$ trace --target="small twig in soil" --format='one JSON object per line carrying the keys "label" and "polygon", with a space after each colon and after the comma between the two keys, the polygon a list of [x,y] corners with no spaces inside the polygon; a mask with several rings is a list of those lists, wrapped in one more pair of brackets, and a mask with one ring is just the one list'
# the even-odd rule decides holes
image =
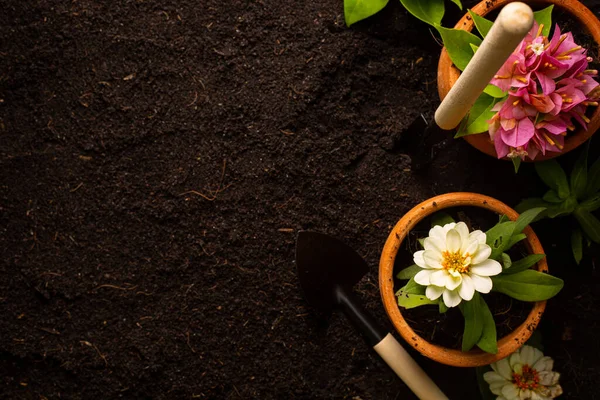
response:
{"label": "small twig in soil", "polygon": [[106,287],[107,288],[111,288],[121,290],[133,290],[138,287],[137,286],[129,287],[121,287],[109,284],[104,284],[99,286],[94,289],[95,290]]}
{"label": "small twig in soil", "polygon": [[190,341],[190,332],[188,331],[186,332],[187,342],[186,340],[187,345],[190,349],[193,352],[191,353],[196,353],[195,349],[191,346]]}
{"label": "small twig in soil", "polygon": [[224,178],[226,167],[226,160],[224,160],[223,165],[221,177],[218,187],[215,191],[209,190],[210,194],[209,195],[193,190],[187,191],[183,193],[179,194],[179,196],[190,194],[194,194],[199,196],[209,201],[214,201],[219,193],[227,189],[230,185],[224,187],[222,186]]}
{"label": "small twig in soil", "polygon": [[55,335],[60,335],[60,332],[54,329],[46,328],[40,327],[42,328],[38,328],[39,330]]}
{"label": "small twig in soil", "polygon": [[87,341],[80,341],[80,343],[90,347],[93,347],[96,351],[105,364],[105,366],[108,366],[108,363],[106,358],[99,350],[95,345]]}

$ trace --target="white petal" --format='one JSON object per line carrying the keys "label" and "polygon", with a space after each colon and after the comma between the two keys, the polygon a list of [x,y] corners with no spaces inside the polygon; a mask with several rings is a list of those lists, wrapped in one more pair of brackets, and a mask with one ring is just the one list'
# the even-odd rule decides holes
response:
{"label": "white petal", "polygon": [[444,287],[446,286],[446,281],[451,278],[450,277],[446,270],[435,270],[437,271],[433,272],[430,278],[430,284],[432,284],[437,286]]}
{"label": "white petal", "polygon": [[470,270],[472,274],[483,276],[492,276],[500,274],[502,271],[502,266],[497,260],[488,259],[482,262],[471,266]]}
{"label": "white petal", "polygon": [[519,398],[519,390],[516,386],[512,385],[505,385],[502,389],[502,395],[508,399],[509,400],[518,400]]}
{"label": "white petal", "polygon": [[531,398],[532,391],[528,389],[523,389],[525,390],[521,390],[519,394],[519,399],[522,400],[530,400]]}
{"label": "white petal", "polygon": [[550,398],[555,398],[559,396],[563,393],[562,387],[560,385],[557,385],[549,387],[550,391],[549,389]]}
{"label": "white petal", "polygon": [[464,222],[460,221],[462,222],[457,223],[455,227],[453,228],[460,234],[461,238],[461,242],[463,241],[467,241],[469,236],[469,231],[467,226]]}
{"label": "white petal", "polygon": [[475,288],[472,280],[470,276],[466,274],[465,273],[462,277],[462,283],[459,289],[459,294],[462,299],[468,301],[472,299],[475,291]]}
{"label": "white petal", "polygon": [[537,393],[532,391],[531,400],[548,400],[548,398],[544,396],[544,397],[541,396]]}
{"label": "white petal", "polygon": [[422,285],[427,286],[431,284],[430,282],[430,278],[434,271],[435,270],[422,270],[417,273],[414,277],[414,281],[419,284]]}
{"label": "white petal", "polygon": [[453,253],[459,251],[462,243],[460,233],[454,229],[450,229],[446,235],[446,248],[449,252]]}
{"label": "white petal", "polygon": [[516,363],[517,364],[522,364],[520,352],[514,352],[509,358],[509,364],[514,371]]}
{"label": "white petal", "polygon": [[[479,264],[483,262],[489,258],[491,254],[492,250],[491,247],[486,244],[478,244],[477,252],[473,255],[472,260],[472,264]],[[472,254],[474,253],[469,253]]]}
{"label": "white petal", "polygon": [[426,265],[426,264],[423,257],[424,250],[420,250],[422,251],[418,251],[413,254],[413,262],[417,265],[422,268],[428,268]]}
{"label": "white petal", "polygon": [[459,296],[457,291],[444,290],[443,295],[443,300],[446,306],[449,307],[454,307],[460,304],[461,300],[460,296]]}
{"label": "white petal", "polygon": [[504,380],[500,382],[495,382],[491,383],[489,387],[491,392],[496,395],[501,395],[502,391],[502,388],[506,385],[512,385],[512,383],[505,380]]}
{"label": "white petal", "polygon": [[484,373],[483,377],[485,381],[489,384],[496,382],[507,382],[507,380],[495,371],[489,371],[485,373]]}
{"label": "white petal", "polygon": [[473,282],[475,290],[481,293],[488,293],[491,291],[493,284],[491,278],[485,276],[481,276],[473,274],[470,276]]}
{"label": "white petal", "polygon": [[439,298],[442,294],[445,289],[442,287],[437,286],[433,285],[431,285],[426,288],[426,292],[425,293],[427,298],[431,300],[435,300]]}
{"label": "white petal", "polygon": [[459,274],[456,276],[449,275],[449,277],[446,281],[446,289],[453,291],[454,290],[461,285],[462,281],[462,277],[461,274]]}
{"label": "white petal", "polygon": [[478,230],[471,232],[469,235],[469,240],[475,240],[480,244],[485,244],[486,242],[486,234],[480,230]]}
{"label": "white petal", "polygon": [[543,371],[552,371],[553,367],[553,359],[547,356],[540,358],[539,360],[534,363],[533,368],[540,372]]}
{"label": "white petal", "polygon": [[434,227],[430,229],[428,238],[434,239],[436,243],[439,242],[443,243],[442,250],[445,249],[446,236],[446,232],[447,232],[443,227],[439,226],[434,226]]}
{"label": "white petal", "polygon": [[555,385],[559,382],[560,374],[556,372],[548,371],[543,371],[539,372],[539,379],[540,377],[539,383],[545,386],[550,386]]}
{"label": "white petal", "polygon": [[512,371],[509,364],[508,358],[503,358],[505,359],[500,360],[495,363],[491,364],[492,369],[506,379],[510,381],[512,381]]}
{"label": "white petal", "polygon": [[534,349],[533,347],[528,345],[524,345],[520,350],[521,357],[522,363],[530,366],[533,367],[534,361],[533,359],[534,355]]}
{"label": "white petal", "polygon": [[450,230],[455,228],[457,224],[453,222],[451,223],[449,223],[443,226],[444,233],[446,233]]}
{"label": "white petal", "polygon": [[530,366],[535,368],[535,363],[543,357],[543,353],[539,350],[529,345],[524,345],[521,350],[521,356],[523,364],[526,364]]}
{"label": "white petal", "polygon": [[442,267],[441,262],[443,259],[443,257],[441,253],[435,250],[425,250],[424,254],[423,252],[423,257],[426,264],[427,264],[428,268],[441,269]]}
{"label": "white petal", "polygon": [[480,245],[477,240],[469,239],[465,240],[463,240],[461,250],[461,254],[466,255],[473,256],[477,251]]}
{"label": "white petal", "polygon": [[431,236],[424,239],[424,246],[425,250],[434,250],[440,253],[442,253],[445,249],[445,240],[442,240],[442,238],[438,236]]}

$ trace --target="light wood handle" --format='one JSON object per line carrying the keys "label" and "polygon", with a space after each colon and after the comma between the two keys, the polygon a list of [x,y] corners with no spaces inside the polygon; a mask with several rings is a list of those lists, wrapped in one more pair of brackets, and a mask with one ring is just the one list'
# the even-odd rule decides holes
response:
{"label": "light wood handle", "polygon": [[532,27],[534,21],[533,12],[529,6],[520,2],[514,2],[505,6],[500,12],[492,27],[469,63],[436,111],[435,116],[435,123],[443,129],[449,130],[456,127],[494,76]]}
{"label": "light wood handle", "polygon": [[374,349],[391,368],[407,385],[420,400],[448,400],[448,398],[429,377],[393,336],[389,332],[378,344],[374,346]]}

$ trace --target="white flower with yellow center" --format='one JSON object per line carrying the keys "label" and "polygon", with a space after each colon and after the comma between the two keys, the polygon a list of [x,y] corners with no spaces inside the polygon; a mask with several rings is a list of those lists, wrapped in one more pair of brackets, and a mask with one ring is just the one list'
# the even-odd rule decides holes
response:
{"label": "white flower with yellow center", "polygon": [[560,374],[552,371],[553,367],[553,361],[550,357],[544,356],[541,351],[533,347],[525,345],[510,356],[490,365],[494,371],[486,372],[483,377],[490,386],[490,391],[497,396],[496,400],[551,400],[562,394],[562,389],[558,382]]}
{"label": "white flower with yellow center", "polygon": [[486,234],[479,230],[470,232],[464,222],[450,223],[443,226],[435,226],[429,231],[429,235],[424,241],[424,250],[414,253],[414,263],[422,268],[414,277],[416,283],[426,286],[426,297],[432,300],[437,300],[441,295],[447,308],[456,306],[463,300],[468,301],[472,299],[475,291],[482,293],[489,293],[492,288],[492,281],[490,277],[499,274],[502,270],[500,263],[489,258],[492,250],[486,243]]}

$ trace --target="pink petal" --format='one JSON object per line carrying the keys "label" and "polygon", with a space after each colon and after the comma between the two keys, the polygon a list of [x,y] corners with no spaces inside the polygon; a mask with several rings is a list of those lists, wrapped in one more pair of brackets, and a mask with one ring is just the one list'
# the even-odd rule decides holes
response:
{"label": "pink petal", "polygon": [[508,146],[516,148],[525,145],[534,135],[535,128],[532,121],[528,118],[522,118],[518,123],[515,129],[511,131],[502,131],[501,133],[502,139]]}

